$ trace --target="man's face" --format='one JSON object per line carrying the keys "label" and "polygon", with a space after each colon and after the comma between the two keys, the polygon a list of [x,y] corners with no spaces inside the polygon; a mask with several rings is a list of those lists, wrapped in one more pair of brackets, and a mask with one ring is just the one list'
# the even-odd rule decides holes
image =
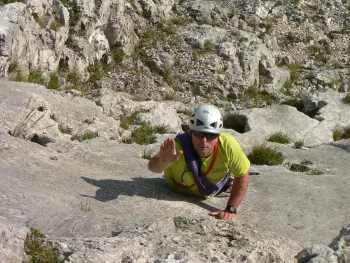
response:
{"label": "man's face", "polygon": [[[194,131],[191,131],[192,137],[192,142],[195,149],[200,157],[209,157],[213,151],[214,149],[214,147],[218,140],[218,136],[214,139],[211,138],[214,136],[202,136],[208,134],[199,132]],[[197,137],[196,135],[197,133]]]}

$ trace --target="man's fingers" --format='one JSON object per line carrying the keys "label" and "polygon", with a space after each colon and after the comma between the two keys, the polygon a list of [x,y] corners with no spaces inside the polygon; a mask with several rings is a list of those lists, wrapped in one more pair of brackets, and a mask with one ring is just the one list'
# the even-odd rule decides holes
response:
{"label": "man's fingers", "polygon": [[218,212],[212,212],[208,215],[214,216],[217,216],[221,211],[216,211]]}

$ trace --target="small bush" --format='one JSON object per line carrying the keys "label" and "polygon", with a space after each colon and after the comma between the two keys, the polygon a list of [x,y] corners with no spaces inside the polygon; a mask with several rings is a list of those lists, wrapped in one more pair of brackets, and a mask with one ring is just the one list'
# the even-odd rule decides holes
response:
{"label": "small bush", "polygon": [[42,74],[39,70],[31,70],[29,73],[26,81],[32,83],[34,83],[44,85],[45,83],[45,81]]}
{"label": "small bush", "polygon": [[80,142],[87,140],[90,140],[95,138],[99,135],[95,132],[94,132],[87,130],[84,134],[80,135],[74,134],[76,135],[72,135],[71,140],[74,141],[76,140]]}
{"label": "small bush", "polygon": [[276,132],[272,134],[268,137],[267,141],[274,142],[282,144],[286,144],[290,142],[290,137],[289,135],[282,132]]}
{"label": "small bush", "polygon": [[36,263],[34,262],[56,263],[60,263],[63,261],[59,261],[54,253],[52,248],[48,246],[43,246],[40,240],[46,236],[39,232],[39,230],[32,228],[30,228],[30,232],[25,239],[24,248],[26,254],[31,256],[31,262]]}
{"label": "small bush", "polygon": [[47,24],[48,26],[49,19],[50,17],[46,14],[40,15],[37,13],[35,13],[32,15],[36,23],[39,24],[40,28],[46,28]]}
{"label": "small bush", "polygon": [[82,76],[77,68],[73,68],[68,74],[67,76],[67,80],[69,83],[68,87],[74,89],[78,90],[79,91],[84,95],[85,91],[84,86],[82,79]]}
{"label": "small bush", "polygon": [[167,92],[164,96],[163,100],[164,99],[166,101],[171,101],[176,99],[176,93],[174,92]]}
{"label": "small bush", "polygon": [[150,139],[154,132],[153,128],[149,125],[145,123],[142,123],[140,127],[136,128],[132,133],[131,136],[134,142],[141,145],[148,144],[150,143]]}
{"label": "small bush", "polygon": [[350,93],[347,93],[345,97],[343,98],[343,102],[347,104],[350,104]]}
{"label": "small bush", "polygon": [[72,135],[73,131],[74,130],[70,127],[61,123],[58,125],[58,129],[64,134],[67,134]]}
{"label": "small bush", "polygon": [[123,59],[124,61],[125,53],[121,47],[114,45],[111,49],[111,54],[114,61],[117,65],[122,63]]}
{"label": "small bush", "polygon": [[170,85],[172,84],[173,80],[173,72],[171,68],[169,67],[165,67],[163,72],[162,75],[165,81]]}
{"label": "small bush", "polygon": [[56,72],[54,72],[50,74],[48,83],[47,84],[47,88],[50,89],[56,90],[60,90],[59,76],[58,75]]}
{"label": "small bush", "polygon": [[264,145],[258,145],[254,146],[251,153],[247,156],[249,160],[250,160],[252,164],[261,165],[275,165],[282,164],[284,159],[282,153],[278,152],[274,149],[270,148],[263,144]]}
{"label": "small bush", "polygon": [[323,173],[323,172],[317,169],[312,169],[306,173],[309,175],[322,175]]}
{"label": "small bush", "polygon": [[153,128],[154,133],[163,134],[168,133],[169,131],[169,130],[168,126],[164,125],[158,125]]}
{"label": "small bush", "polygon": [[100,61],[96,60],[94,63],[94,64],[88,66],[88,71],[90,75],[89,78],[89,82],[95,82],[102,79],[104,75],[104,71],[102,63]]}
{"label": "small bush", "polygon": [[301,149],[304,145],[304,141],[300,140],[298,142],[297,140],[294,144],[294,148],[299,149]]}
{"label": "small bush", "polygon": [[349,139],[350,137],[350,125],[348,126],[343,127],[337,126],[339,127],[334,128],[333,133],[333,140],[336,141],[344,139]]}
{"label": "small bush", "polygon": [[137,112],[132,113],[131,115],[127,116],[121,116],[120,119],[120,127],[125,130],[128,130],[130,125],[134,124],[136,118]]}
{"label": "small bush", "polygon": [[310,171],[310,167],[309,169],[306,165],[301,164],[293,163],[289,165],[288,169],[293,172],[300,172],[304,173]]}
{"label": "small bush", "polygon": [[211,40],[205,40],[204,45],[204,51],[207,52],[212,52],[214,48],[214,45]]}

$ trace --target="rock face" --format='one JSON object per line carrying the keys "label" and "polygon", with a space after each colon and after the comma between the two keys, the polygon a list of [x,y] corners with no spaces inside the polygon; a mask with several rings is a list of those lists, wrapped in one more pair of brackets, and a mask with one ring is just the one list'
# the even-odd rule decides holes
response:
{"label": "rock face", "polygon": [[[59,258],[65,262],[306,262],[350,262],[349,242],[350,202],[348,168],[350,139],[333,142],[336,128],[350,126],[349,95],[350,35],[349,4],[344,1],[225,1],[89,0],[85,1],[57,0],[28,0],[6,4],[0,3],[0,214],[1,238],[0,259],[5,262],[22,262],[28,260],[22,246],[31,226],[47,235],[43,242],[54,247]],[[284,154],[284,163],[277,166],[252,166],[251,184],[239,211],[237,224],[209,218],[208,213],[226,207],[227,193],[205,201],[171,192],[161,175],[147,171],[147,158],[157,152],[163,140],[185,130],[191,111],[200,103],[213,103],[223,112],[225,130],[237,139],[247,155],[256,144],[265,144]],[[283,145],[266,141],[269,135],[282,131],[290,136],[290,143]],[[294,147],[299,141],[303,147]],[[142,135],[135,139],[140,130]]]}
{"label": "rock face", "polygon": [[146,225],[138,227],[129,231],[119,233],[116,237],[93,239],[77,239],[73,241],[66,238],[56,239],[46,239],[60,251],[59,259],[71,262],[121,262],[125,260],[133,262],[140,260],[155,262],[175,262],[180,261],[203,262],[207,261],[212,262],[270,262],[272,261],[295,262],[294,255],[300,249],[298,245],[292,242],[270,236],[265,236],[258,233],[247,227],[238,226],[231,222],[218,221],[214,219],[202,218],[176,217],[175,218],[154,223],[150,225]]}
{"label": "rock face", "polygon": [[19,224],[14,223],[5,219],[1,218],[0,221],[0,229],[1,233],[0,238],[0,243],[1,245],[0,250],[1,262],[5,263],[18,262],[25,262],[29,257],[25,254],[24,249],[24,242],[28,233],[29,233],[29,229]]}
{"label": "rock face", "polygon": [[[349,258],[348,235],[348,224],[350,220],[348,164],[350,140],[343,140],[295,149],[290,145],[267,143],[283,154],[286,160],[279,166],[252,166],[251,184],[239,210],[237,223],[219,221],[208,216],[208,212],[222,209],[226,204],[228,194],[205,200],[179,194],[169,190],[163,177],[148,171],[145,153],[149,150],[157,151],[164,138],[175,137],[175,133],[155,136],[150,145],[126,144],[116,135],[128,132],[120,128],[120,121],[103,114],[104,110],[91,101],[62,92],[50,91],[39,85],[11,82],[0,82],[1,103],[0,112],[1,185],[0,190],[1,205],[0,216],[16,225],[36,228],[46,235],[45,244],[54,246],[57,256],[65,262],[119,262],[123,260],[169,262],[177,261],[260,262],[282,261],[287,262],[347,262]],[[261,143],[270,130],[262,125],[267,119],[271,129],[278,127],[297,133],[293,125],[320,122],[286,105],[280,105],[258,110],[245,111],[247,131],[240,133],[229,128],[225,130],[235,136],[248,154],[255,141],[251,140],[259,134]],[[24,259],[23,251],[6,244],[15,243],[23,248],[23,241],[27,228],[16,227],[16,231],[23,229],[22,235],[6,234],[1,258],[13,258],[16,263]],[[156,103],[151,101],[148,106],[160,109],[168,107],[177,111],[168,111],[171,120],[181,120],[185,107],[173,102]],[[80,141],[72,140],[79,129],[96,131],[99,136]],[[309,175],[303,171],[293,172],[289,168],[307,161],[309,170],[319,170],[321,175]],[[154,111],[140,111],[140,117],[156,125],[165,116],[159,116],[153,121]],[[63,133],[58,120],[65,120],[72,133]],[[15,135],[14,129],[20,123],[26,123],[23,133]],[[141,109],[147,107],[144,102],[135,103],[130,106]],[[3,222],[4,232],[13,233],[13,229]],[[31,121],[25,122],[23,118],[32,109]],[[321,109],[326,122],[326,109],[330,103]],[[310,143],[324,137],[319,133]],[[128,109],[121,99],[120,109]],[[225,117],[231,119],[232,115],[228,113]],[[34,102],[27,103],[31,97]]]}
{"label": "rock face", "polygon": [[[230,107],[233,99],[240,108],[270,105],[271,100],[279,102],[329,89],[346,92],[349,85],[349,75],[346,69],[350,62],[348,49],[349,35],[349,11],[346,3],[329,1],[290,2],[286,1],[277,4],[272,1],[225,1],[147,1],[139,0],[131,1],[119,0],[97,1],[47,1],[28,0],[26,5],[18,2],[1,6],[0,34],[0,76],[12,79],[31,78],[34,73],[43,75],[42,82],[50,83],[51,74],[57,74],[61,82],[60,89],[76,89],[93,94],[101,88],[114,89],[133,94],[139,98],[162,100],[169,98],[169,94],[176,94],[178,100],[202,102],[209,99],[222,106]],[[268,96],[254,101],[242,99],[253,90]],[[83,87],[68,77],[70,72],[78,73],[80,81],[86,81]]]}

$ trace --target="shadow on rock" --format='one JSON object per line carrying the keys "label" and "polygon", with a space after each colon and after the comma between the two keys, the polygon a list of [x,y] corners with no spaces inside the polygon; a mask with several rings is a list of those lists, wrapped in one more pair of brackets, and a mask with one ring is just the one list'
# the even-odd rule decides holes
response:
{"label": "shadow on rock", "polygon": [[164,178],[143,178],[139,177],[135,178],[132,178],[132,181],[107,179],[98,180],[85,177],[81,178],[88,183],[100,188],[96,191],[96,195],[94,197],[81,194],[83,196],[93,198],[99,201],[104,202],[113,200],[118,199],[119,195],[134,196],[141,196],[147,198],[151,198],[159,200],[172,201],[184,201],[195,204],[209,211],[216,211],[219,209],[202,202],[207,199],[204,199],[199,197],[191,196],[175,192],[169,188]]}

